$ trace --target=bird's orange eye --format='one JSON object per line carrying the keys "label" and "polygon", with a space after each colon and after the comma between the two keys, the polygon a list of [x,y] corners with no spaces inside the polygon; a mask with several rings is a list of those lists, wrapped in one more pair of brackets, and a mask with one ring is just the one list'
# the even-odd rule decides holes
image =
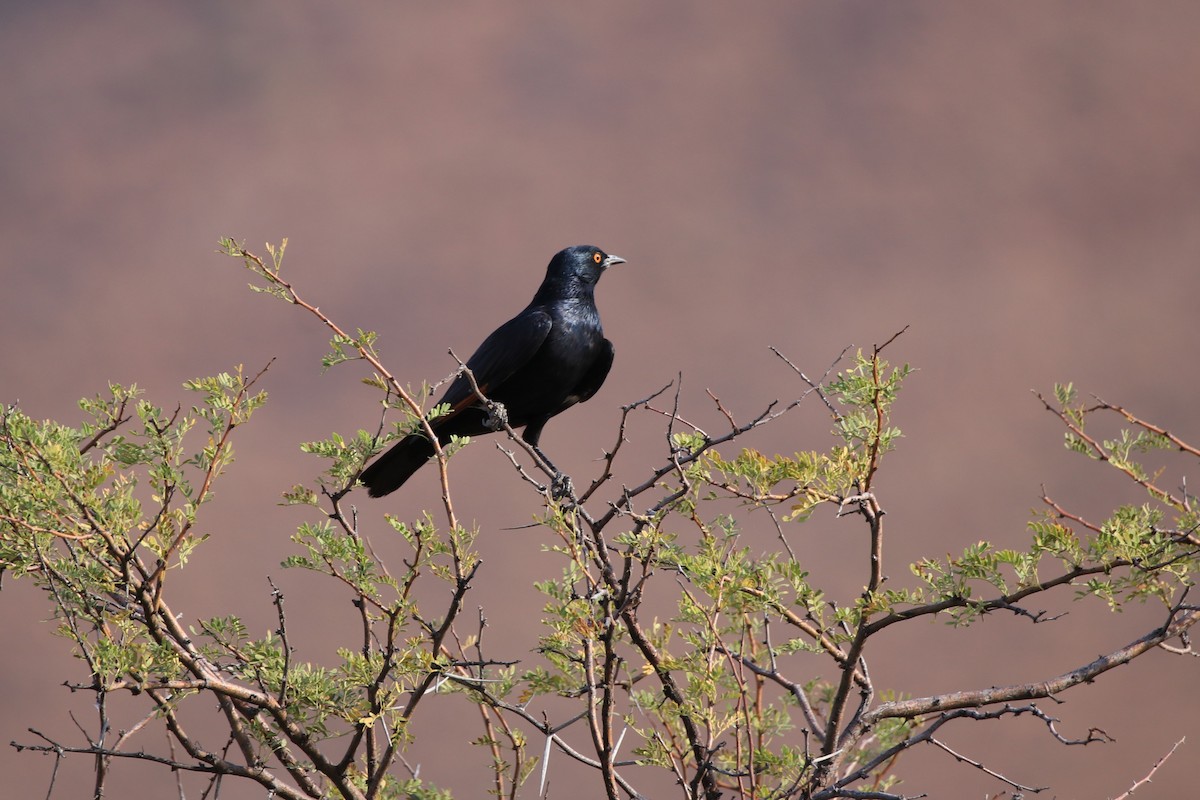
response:
{"label": "bird's orange eye", "polygon": [[598,265],[602,260],[602,254],[596,251],[593,255],[593,259]]}

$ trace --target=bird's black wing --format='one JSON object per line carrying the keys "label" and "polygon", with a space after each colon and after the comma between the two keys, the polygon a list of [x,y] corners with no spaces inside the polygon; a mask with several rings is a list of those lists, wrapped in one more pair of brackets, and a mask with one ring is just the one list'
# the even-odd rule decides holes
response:
{"label": "bird's black wing", "polygon": [[[535,355],[545,340],[552,326],[550,315],[540,309],[528,309],[493,332],[466,362],[484,395],[489,394]],[[383,496],[397,489],[433,456],[434,450],[423,430],[419,429],[396,444],[361,473],[360,478],[372,497]],[[438,403],[451,405],[450,411],[431,422],[443,445],[450,435],[475,434],[474,426],[481,423],[468,420],[465,429],[460,412],[477,404],[475,393],[465,375],[459,375]]]}
{"label": "bird's black wing", "polygon": [[[535,308],[526,310],[501,326],[488,336],[466,363],[481,391],[487,396],[533,357],[537,353],[551,330],[553,323],[549,313]],[[477,398],[466,375],[459,375],[438,403],[451,405],[450,416],[465,408],[475,404]]]}

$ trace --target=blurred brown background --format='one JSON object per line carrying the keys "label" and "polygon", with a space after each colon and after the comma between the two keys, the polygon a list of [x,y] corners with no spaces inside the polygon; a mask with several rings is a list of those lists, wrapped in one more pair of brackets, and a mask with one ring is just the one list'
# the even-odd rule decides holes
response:
{"label": "blurred brown background", "polygon": [[[952,552],[983,538],[1020,547],[1042,483],[1056,500],[1093,517],[1144,496],[1061,447],[1062,430],[1028,392],[1068,380],[1200,440],[1194,408],[1200,244],[1200,10],[1195,3],[874,3],[854,1],[743,8],[674,2],[583,4],[5,3],[0,8],[0,239],[2,250],[0,397],[39,416],[78,420],[75,400],[113,381],[138,382],[159,405],[190,404],[182,380],[278,357],[264,381],[273,401],[240,436],[239,455],[206,518],[213,540],[177,578],[175,607],[194,617],[240,612],[258,634],[273,624],[267,574],[285,589],[301,657],[330,662],[352,616],[346,597],[316,580],[278,568],[303,512],[276,508],[277,493],[319,470],[298,442],[376,424],[378,403],[353,366],[319,374],[326,334],[298,311],[247,292],[241,268],[213,252],[221,234],[246,240],[251,249],[290,236],[286,270],[309,299],[346,326],[378,330],[389,367],[406,381],[437,380],[493,328],[528,302],[550,256],[566,244],[594,243],[630,261],[606,276],[597,296],[618,360],[597,398],[550,424],[542,443],[570,473],[587,477],[614,434],[619,408],[683,373],[683,414],[714,431],[723,424],[703,390],[710,387],[741,418],[803,390],[768,345],[818,375],[847,343],[867,347],[910,325],[888,354],[918,367],[896,409],[905,437],[878,485],[889,516],[888,575],[907,584],[910,559]],[[1156,653],[1045,706],[1071,737],[1102,727],[1117,743],[1065,749],[1029,718],[947,729],[949,744],[1054,798],[1107,798],[1123,792],[1183,735],[1191,738],[1138,798],[1186,797],[1200,746],[1194,661]],[[1149,606],[1118,615],[1079,603],[1052,625],[995,617],[958,636],[938,623],[896,628],[872,664],[878,686],[912,694],[1047,678],[1128,642],[1161,616]],[[479,522],[485,566],[467,606],[486,605],[496,647],[532,648],[541,602],[530,581],[559,571],[536,529],[517,530],[539,507],[487,441],[454,462],[461,516]],[[0,597],[0,741],[30,741],[29,725],[68,739],[77,734],[65,711],[90,719],[87,702],[59,686],[84,674],[50,630],[47,602],[24,582],[7,581]],[[864,577],[862,525],[827,514],[788,532],[794,548],[835,598],[853,597]],[[1004,787],[930,749],[900,764],[906,791],[977,798]],[[787,452],[829,446],[828,421],[815,399],[746,444]],[[410,756],[427,778],[474,798],[486,790],[485,758],[447,761],[432,738]],[[43,796],[53,760],[0,748],[6,797]],[[437,503],[431,470],[385,501],[358,503],[381,540],[383,511],[408,517]],[[173,777],[157,767],[119,766],[110,797],[174,797]],[[641,418],[618,477],[638,481],[664,454],[659,423]],[[55,797],[83,797],[92,766],[81,758],[63,766]],[[479,735],[445,698],[446,722],[423,722],[436,738]],[[260,797],[259,791],[227,784],[225,797]],[[1174,486],[1190,466],[1175,461],[1165,480]]]}

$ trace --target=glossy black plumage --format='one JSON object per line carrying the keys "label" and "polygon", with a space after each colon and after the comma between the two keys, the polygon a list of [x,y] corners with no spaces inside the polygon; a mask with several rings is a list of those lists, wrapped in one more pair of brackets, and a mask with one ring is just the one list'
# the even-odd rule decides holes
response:
{"label": "glossy black plumage", "polygon": [[[603,383],[613,362],[613,346],[604,336],[594,297],[594,286],[607,267],[625,261],[591,246],[580,245],[558,252],[550,262],[545,278],[531,302],[523,311],[490,334],[466,362],[483,394],[504,406],[510,426],[525,429],[521,438],[536,447],[546,421],[568,408],[593,396]],[[406,436],[364,470],[360,478],[373,498],[395,491],[433,455],[433,446],[422,431]],[[492,432],[487,409],[481,405],[465,375],[457,376],[438,403],[450,405],[450,412],[430,423],[443,445],[453,436],[475,436]]]}

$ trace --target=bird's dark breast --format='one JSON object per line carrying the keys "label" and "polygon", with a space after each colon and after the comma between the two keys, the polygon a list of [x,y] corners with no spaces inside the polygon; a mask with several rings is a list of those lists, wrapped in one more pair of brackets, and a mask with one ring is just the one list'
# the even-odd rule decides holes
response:
{"label": "bird's dark breast", "polygon": [[558,413],[579,400],[578,387],[599,356],[603,341],[603,334],[598,320],[575,321],[556,319],[554,328],[534,357],[522,367],[492,395],[493,399],[505,405],[509,410],[511,426],[517,427],[533,420]]}

